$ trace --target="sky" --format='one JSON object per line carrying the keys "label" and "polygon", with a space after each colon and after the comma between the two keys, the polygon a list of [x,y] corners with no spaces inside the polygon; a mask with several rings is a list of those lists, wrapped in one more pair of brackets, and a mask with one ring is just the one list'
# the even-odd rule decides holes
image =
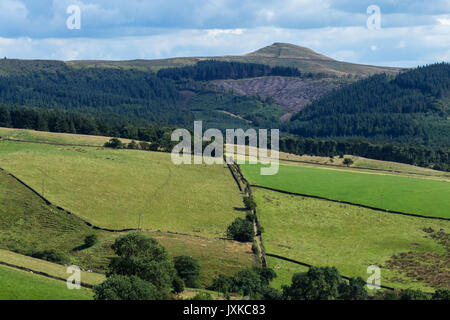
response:
{"label": "sky", "polygon": [[286,42],[311,48],[317,52],[338,60],[364,64],[405,67],[410,67],[443,61],[450,61],[450,0],[235,0],[0,0],[0,56],[9,58],[73,60],[95,59],[110,60],[155,59],[172,57],[238,55],[248,53],[276,42]]}

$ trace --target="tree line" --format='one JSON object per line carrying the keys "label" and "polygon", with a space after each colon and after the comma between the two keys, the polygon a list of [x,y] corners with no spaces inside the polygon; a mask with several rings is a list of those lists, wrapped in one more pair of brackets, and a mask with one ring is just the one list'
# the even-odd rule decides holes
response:
{"label": "tree line", "polygon": [[263,64],[236,62],[232,62],[212,60],[205,60],[203,61],[198,61],[196,65],[174,68],[168,68],[160,69],[157,74],[159,78],[168,78],[174,80],[192,79],[196,81],[206,81],[224,79],[239,79],[259,77],[270,76],[297,77],[301,77],[302,73],[297,68],[280,66],[272,67]]}
{"label": "tree line", "polygon": [[398,143],[379,143],[364,139],[327,139],[307,138],[285,137],[280,139],[280,151],[301,155],[311,155],[329,157],[349,155],[353,155],[378,160],[389,161],[409,164],[424,167],[430,167],[437,170],[446,171],[450,171],[450,149],[434,149],[422,146],[407,145]]}

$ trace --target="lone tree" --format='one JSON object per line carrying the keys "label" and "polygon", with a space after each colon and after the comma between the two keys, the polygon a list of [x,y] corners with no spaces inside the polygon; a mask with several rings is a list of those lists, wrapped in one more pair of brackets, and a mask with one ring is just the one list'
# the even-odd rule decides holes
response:
{"label": "lone tree", "polygon": [[104,145],[104,147],[117,149],[121,149],[124,148],[124,143],[123,145],[122,141],[117,138],[113,138],[108,141],[110,142],[106,142]]}
{"label": "lone tree", "polygon": [[235,219],[235,221],[228,227],[227,232],[227,236],[237,241],[244,242],[250,242],[253,240],[254,234],[253,223],[247,219],[244,219],[239,217]]}
{"label": "lone tree", "polygon": [[339,298],[339,287],[342,281],[341,277],[338,271],[335,267],[312,267],[305,273],[298,273],[293,275],[291,286],[283,286],[283,294],[286,299],[293,300],[333,300]]}
{"label": "lone tree", "polygon": [[348,166],[348,167],[354,163],[354,161],[350,158],[346,158],[343,160],[343,164]]}
{"label": "lone tree", "polygon": [[159,300],[163,298],[162,294],[158,290],[154,285],[135,276],[113,275],[101,284],[93,288],[94,292],[94,299],[97,300]]}
{"label": "lone tree", "polygon": [[[120,237],[112,244],[112,248],[118,257],[112,260],[109,267],[108,277],[115,275],[136,276],[152,284],[162,294],[164,298],[168,297],[172,289],[176,275],[176,271],[171,260],[165,248],[158,243],[155,239],[145,236],[140,233],[130,233]],[[179,283],[175,284],[179,287]]]}
{"label": "lone tree", "polygon": [[200,275],[200,267],[197,261],[191,257],[187,256],[178,256],[174,258],[174,266],[176,270],[178,275],[184,282],[187,287],[194,288],[198,288],[198,282]]}

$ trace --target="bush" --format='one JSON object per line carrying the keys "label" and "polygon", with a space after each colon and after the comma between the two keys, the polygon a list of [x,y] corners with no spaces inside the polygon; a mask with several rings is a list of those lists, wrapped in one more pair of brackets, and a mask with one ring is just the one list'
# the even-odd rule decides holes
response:
{"label": "bush", "polygon": [[183,292],[185,288],[185,284],[183,280],[179,277],[174,277],[173,281],[172,282],[172,286],[174,293],[181,293]]}
{"label": "bush", "polygon": [[244,203],[245,207],[249,210],[255,210],[256,208],[256,203],[253,198],[252,196],[248,196],[244,197]]}
{"label": "bush", "polygon": [[345,158],[343,161],[343,164],[349,166],[353,164],[354,162],[353,160],[349,158]]}
{"label": "bush", "polygon": [[194,288],[198,288],[198,282],[200,275],[200,267],[197,261],[191,257],[187,256],[178,256],[174,258],[174,266],[176,270],[178,275],[184,282],[187,287]]}
{"label": "bush", "polygon": [[84,246],[85,248],[89,248],[93,246],[97,243],[98,243],[98,239],[96,235],[95,234],[91,234],[91,235],[86,236],[84,240]]}
{"label": "bush", "polygon": [[113,138],[108,141],[110,142],[106,142],[104,145],[104,147],[117,149],[121,149],[124,148],[124,144],[117,138]]}
{"label": "bush", "polygon": [[237,241],[244,242],[251,242],[254,236],[254,234],[253,223],[245,219],[239,217],[235,219],[235,221],[228,227],[227,232],[227,236]]}
{"label": "bush", "polygon": [[113,275],[106,280],[101,284],[93,288],[94,292],[94,299],[97,300],[158,300],[162,299],[162,296],[154,285],[135,276]]}
{"label": "bush", "polygon": [[128,142],[127,149],[135,149],[140,150],[141,148],[140,144],[136,143],[133,139],[129,144]]}
{"label": "bush", "polygon": [[70,260],[64,253],[58,250],[54,249],[48,249],[50,250],[35,251],[31,253],[31,256],[35,258],[41,259],[56,263],[63,264],[67,264],[71,261]]}
{"label": "bush", "polygon": [[252,251],[255,255],[259,256],[260,252],[259,248],[255,240],[254,239],[252,246]]}

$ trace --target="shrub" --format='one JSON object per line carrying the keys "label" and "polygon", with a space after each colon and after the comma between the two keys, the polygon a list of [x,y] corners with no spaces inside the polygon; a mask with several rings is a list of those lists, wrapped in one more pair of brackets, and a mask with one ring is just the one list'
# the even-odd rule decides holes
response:
{"label": "shrub", "polygon": [[235,219],[235,221],[228,227],[227,232],[227,236],[237,241],[244,242],[249,242],[253,240],[254,234],[253,223],[245,219],[239,217]]}
{"label": "shrub", "polygon": [[124,144],[117,138],[113,138],[108,141],[110,142],[106,142],[104,145],[104,147],[117,149],[121,149],[124,148]]}
{"label": "shrub", "polygon": [[93,246],[97,243],[98,243],[98,239],[96,235],[95,234],[91,234],[91,235],[86,236],[84,240],[84,247],[89,248]]}
{"label": "shrub", "polygon": [[162,296],[154,285],[135,276],[113,275],[106,280],[101,284],[94,287],[94,299],[97,300],[160,300]]}
{"label": "shrub", "polygon": [[174,266],[176,270],[178,275],[184,282],[187,287],[194,288],[198,288],[198,282],[200,275],[200,267],[197,261],[191,257],[187,256],[178,256],[174,258]]}
{"label": "shrub", "polygon": [[353,160],[349,158],[345,158],[343,161],[343,164],[349,166],[353,164],[354,162]]}
{"label": "shrub", "polygon": [[259,256],[260,252],[259,248],[255,240],[254,239],[252,246],[252,251],[255,255]]}
{"label": "shrub", "polygon": [[178,293],[176,294],[183,292],[185,288],[185,284],[183,280],[180,277],[176,276],[174,278],[172,282],[172,286],[174,293]]}
{"label": "shrub", "polygon": [[244,197],[244,203],[245,207],[249,210],[255,210],[256,208],[256,203],[253,198],[252,196],[248,196]]}

